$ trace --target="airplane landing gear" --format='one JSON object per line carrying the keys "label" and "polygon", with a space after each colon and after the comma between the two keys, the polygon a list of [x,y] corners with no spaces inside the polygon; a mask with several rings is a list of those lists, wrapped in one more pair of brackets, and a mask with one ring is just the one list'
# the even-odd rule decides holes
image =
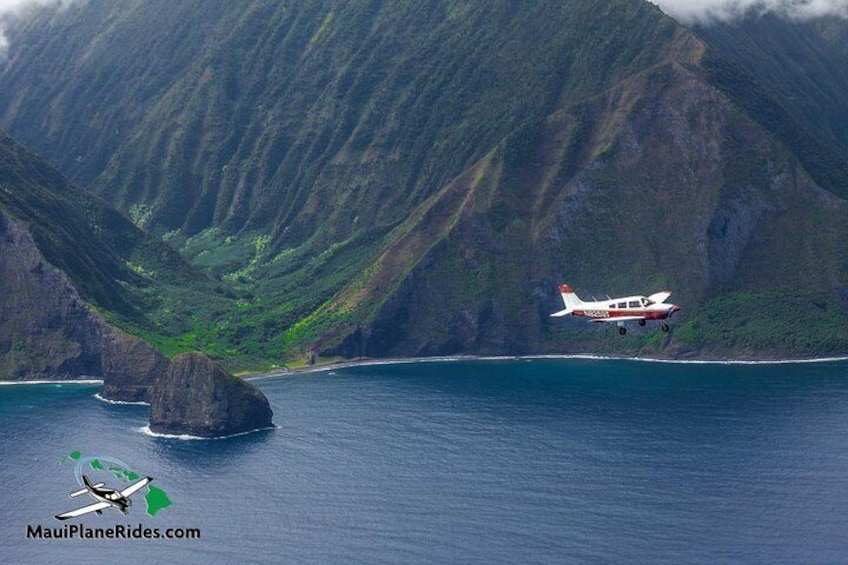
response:
{"label": "airplane landing gear", "polygon": [[626,328],[622,326],[618,328],[618,331],[620,335],[625,335],[627,332]]}
{"label": "airplane landing gear", "polygon": [[664,323],[663,323],[661,327],[661,330],[664,332],[668,332],[670,328],[668,324]]}
{"label": "airplane landing gear", "polygon": [[641,326],[645,326],[646,324],[646,320],[642,319],[643,320],[639,320],[638,323]]}

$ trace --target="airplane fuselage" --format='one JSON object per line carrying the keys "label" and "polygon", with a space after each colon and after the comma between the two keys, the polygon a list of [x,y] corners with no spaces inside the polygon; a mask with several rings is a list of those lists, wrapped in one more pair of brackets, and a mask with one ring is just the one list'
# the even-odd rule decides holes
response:
{"label": "airplane fuselage", "polygon": [[668,318],[675,310],[676,306],[672,304],[660,303],[653,303],[644,296],[630,296],[608,300],[584,302],[570,313],[575,316],[596,319],[606,318],[610,319],[639,316],[647,320],[660,320]]}
{"label": "airplane fuselage", "polygon": [[[550,315],[554,317],[560,317],[568,315],[583,317],[592,322],[601,322],[614,323],[619,327],[619,331],[622,335],[626,333],[625,323],[634,322],[644,326],[647,321],[664,320],[680,310],[679,306],[665,302],[672,292],[666,291],[659,292],[649,296],[636,295],[600,300],[584,301],[577,296],[570,286],[564,284],[559,287],[565,309]],[[664,321],[661,328],[665,332],[669,331],[669,326]]]}
{"label": "airplane fuselage", "polygon": [[115,507],[125,514],[128,514],[128,508],[132,505],[132,501],[127,497],[123,496],[120,492],[114,489],[104,488],[100,488],[89,483],[86,476],[85,481],[85,485],[90,495],[100,502],[103,502]]}

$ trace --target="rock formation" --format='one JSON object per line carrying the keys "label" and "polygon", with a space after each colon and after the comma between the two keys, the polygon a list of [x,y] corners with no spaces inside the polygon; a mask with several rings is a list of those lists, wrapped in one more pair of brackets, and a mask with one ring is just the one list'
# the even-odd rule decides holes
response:
{"label": "rock formation", "polygon": [[104,384],[101,396],[110,400],[151,402],[151,428],[158,432],[197,435],[207,437],[227,435],[271,426],[272,411],[265,396],[253,386],[224,372],[202,354],[179,355],[173,362],[144,341],[111,326],[84,302],[64,272],[47,262],[24,223],[9,218],[0,210],[0,318],[0,378],[23,380],[44,379],[72,379],[86,376],[103,378]]}
{"label": "rock formation", "polygon": [[48,379],[73,379],[87,376],[104,378],[103,397],[111,400],[142,401],[147,400],[147,390],[168,367],[168,359],[148,344],[111,326],[85,303],[64,272],[47,262],[25,226],[0,212],[0,305],[0,377],[21,380]]}
{"label": "rock formation", "polygon": [[109,328],[102,340],[101,365],[104,382],[101,396],[108,399],[133,402],[148,401],[148,392],[153,383],[169,369],[169,359],[144,341],[114,328]]}
{"label": "rock formation", "polygon": [[258,388],[227,373],[202,353],[181,354],[174,358],[167,372],[159,378],[150,390],[149,399],[151,405],[150,428],[152,432],[170,434],[186,434],[204,437],[218,437],[271,427],[273,414],[267,399]]}
{"label": "rock formation", "polygon": [[69,282],[65,274],[48,263],[39,250],[26,227],[0,212],[0,331],[0,377],[16,379],[61,379],[85,376],[101,376],[101,341],[106,324],[100,316],[89,309]]}

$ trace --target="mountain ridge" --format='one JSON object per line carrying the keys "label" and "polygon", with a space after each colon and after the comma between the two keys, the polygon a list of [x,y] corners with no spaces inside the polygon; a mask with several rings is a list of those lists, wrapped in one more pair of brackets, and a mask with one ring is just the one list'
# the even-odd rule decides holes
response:
{"label": "mountain ridge", "polygon": [[[848,350],[847,249],[840,236],[847,228],[848,154],[835,132],[819,135],[815,126],[835,115],[824,104],[842,91],[836,42],[819,41],[802,59],[822,62],[799,81],[835,79],[802,110],[772,78],[779,63],[790,78],[803,66],[788,64],[789,49],[768,64],[763,49],[729,50],[733,31],[685,29],[647,2],[539,2],[523,10],[508,2],[352,3],[249,4],[181,3],[176,14],[147,14],[141,2],[89,1],[60,12],[47,10],[9,29],[16,51],[0,75],[10,88],[0,95],[0,123],[33,144],[67,173],[123,210],[137,225],[160,235],[229,293],[230,304],[202,305],[176,342],[227,356],[281,360],[333,357],[572,352],[638,352],[657,355],[819,355]],[[684,309],[671,336],[637,330],[613,340],[607,329],[548,319],[559,308],[556,284],[569,281],[579,292],[625,294],[671,288]],[[844,24],[824,22],[784,35],[789,39],[826,33],[837,38]],[[775,22],[764,20],[739,32],[764,41]],[[35,93],[43,76],[55,77],[49,92]],[[150,66],[137,56],[142,47],[149,52]],[[91,158],[75,150],[86,142]],[[90,94],[107,93],[94,105]]]}

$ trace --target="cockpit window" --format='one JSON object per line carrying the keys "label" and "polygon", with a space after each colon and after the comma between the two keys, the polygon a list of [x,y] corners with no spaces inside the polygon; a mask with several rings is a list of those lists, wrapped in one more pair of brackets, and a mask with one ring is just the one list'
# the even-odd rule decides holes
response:
{"label": "cockpit window", "polygon": [[650,305],[654,303],[648,299],[644,297],[642,297],[641,300],[642,306],[645,307],[649,306]]}

